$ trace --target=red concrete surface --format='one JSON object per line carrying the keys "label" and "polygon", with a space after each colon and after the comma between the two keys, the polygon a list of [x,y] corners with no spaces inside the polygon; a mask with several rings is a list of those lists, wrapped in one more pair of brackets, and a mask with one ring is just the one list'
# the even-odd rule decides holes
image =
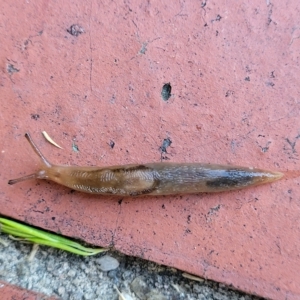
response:
{"label": "red concrete surface", "polygon": [[[295,0],[275,2],[267,1],[182,1],[114,2],[93,0],[85,2],[77,1],[4,2],[0,4],[1,42],[0,59],[1,65],[0,82],[1,106],[0,213],[7,216],[100,246],[111,246],[124,253],[141,257],[178,268],[203,277],[229,284],[238,289],[273,299],[300,299],[300,223],[300,179],[292,176],[272,184],[235,192],[161,197],[127,198],[86,195],[45,181],[27,181],[14,186],[7,186],[8,179],[35,172],[40,162],[24,138],[24,132],[29,131],[47,158],[56,164],[97,165],[102,166],[160,161],[161,154],[159,148],[166,137],[173,141],[166,155],[170,162],[204,162],[250,166],[291,172],[299,170],[300,105],[299,78],[300,41],[299,2]],[[63,146],[64,150],[57,149],[46,142],[39,133],[45,129],[55,141]],[[167,82],[172,86],[171,98],[166,102],[161,99],[161,88]],[[78,146],[79,152],[72,151],[72,142]]]}
{"label": "red concrete surface", "polygon": [[47,296],[32,292],[13,285],[11,285],[5,282],[1,281],[0,282],[0,296],[2,300],[14,300],[18,299],[35,300],[54,300],[58,298],[51,297],[47,297]]}

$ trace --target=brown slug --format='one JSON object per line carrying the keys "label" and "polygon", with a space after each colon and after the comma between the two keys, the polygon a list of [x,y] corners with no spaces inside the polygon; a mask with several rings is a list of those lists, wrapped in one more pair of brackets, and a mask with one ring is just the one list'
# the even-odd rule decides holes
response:
{"label": "brown slug", "polygon": [[41,159],[43,164],[40,170],[33,174],[22,177],[17,179],[9,180],[7,184],[14,184],[29,179],[48,179],[75,190],[95,194],[126,196],[149,195],[164,195],[205,192],[219,192],[240,189],[251,186],[272,182],[281,178],[283,174],[279,172],[275,172],[252,168],[244,167],[194,163],[158,163],[136,164],[106,167],[102,168],[96,167],[63,166],[51,164],[43,155],[33,141],[30,135],[26,132],[25,136],[31,145],[35,152]]}

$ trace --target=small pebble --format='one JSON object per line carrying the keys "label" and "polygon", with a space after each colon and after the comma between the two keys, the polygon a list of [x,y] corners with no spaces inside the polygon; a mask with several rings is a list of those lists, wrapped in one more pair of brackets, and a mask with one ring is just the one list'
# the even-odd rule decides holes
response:
{"label": "small pebble", "polygon": [[138,298],[142,300],[146,300],[147,299],[146,294],[148,294],[150,291],[149,287],[147,285],[142,276],[139,276],[134,279],[130,285],[131,290],[135,293]]}
{"label": "small pebble", "polygon": [[146,296],[146,299],[149,300],[168,300],[168,297],[165,296],[161,293],[155,289],[151,290]]}
{"label": "small pebble", "polygon": [[104,255],[106,256],[103,256],[98,259],[97,260],[98,265],[99,263],[99,268],[103,271],[110,271],[118,268],[119,266],[119,264],[118,260],[108,255]]}
{"label": "small pebble", "polygon": [[74,277],[76,274],[75,270],[72,270],[72,269],[66,274],[70,277]]}
{"label": "small pebble", "polygon": [[58,288],[58,293],[60,296],[64,296],[65,292],[65,288],[61,286],[61,287]]}
{"label": "small pebble", "polygon": [[127,293],[122,292],[118,299],[121,300],[125,300],[123,299],[130,300],[135,300],[132,296]]}

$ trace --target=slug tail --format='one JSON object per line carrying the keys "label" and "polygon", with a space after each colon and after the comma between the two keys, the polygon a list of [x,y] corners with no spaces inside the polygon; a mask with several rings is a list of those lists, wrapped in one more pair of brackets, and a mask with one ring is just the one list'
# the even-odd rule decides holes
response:
{"label": "slug tail", "polygon": [[272,172],[271,181],[276,181],[281,179],[284,175],[284,173],[280,172]]}
{"label": "slug tail", "polygon": [[254,185],[258,185],[267,183],[271,183],[275,181],[280,180],[284,175],[283,173],[279,172],[267,171],[265,171],[258,176],[253,178],[253,181]]}

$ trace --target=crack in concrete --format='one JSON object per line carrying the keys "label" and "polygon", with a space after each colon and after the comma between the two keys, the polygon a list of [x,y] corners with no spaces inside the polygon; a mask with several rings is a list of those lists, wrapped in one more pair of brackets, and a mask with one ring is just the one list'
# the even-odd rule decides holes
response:
{"label": "crack in concrete", "polygon": [[273,22],[276,26],[277,24],[277,23],[273,21],[272,17],[273,11],[273,5],[270,1],[266,1],[269,3],[267,3],[267,7],[269,7],[268,12],[267,22],[267,26],[268,26]]}

